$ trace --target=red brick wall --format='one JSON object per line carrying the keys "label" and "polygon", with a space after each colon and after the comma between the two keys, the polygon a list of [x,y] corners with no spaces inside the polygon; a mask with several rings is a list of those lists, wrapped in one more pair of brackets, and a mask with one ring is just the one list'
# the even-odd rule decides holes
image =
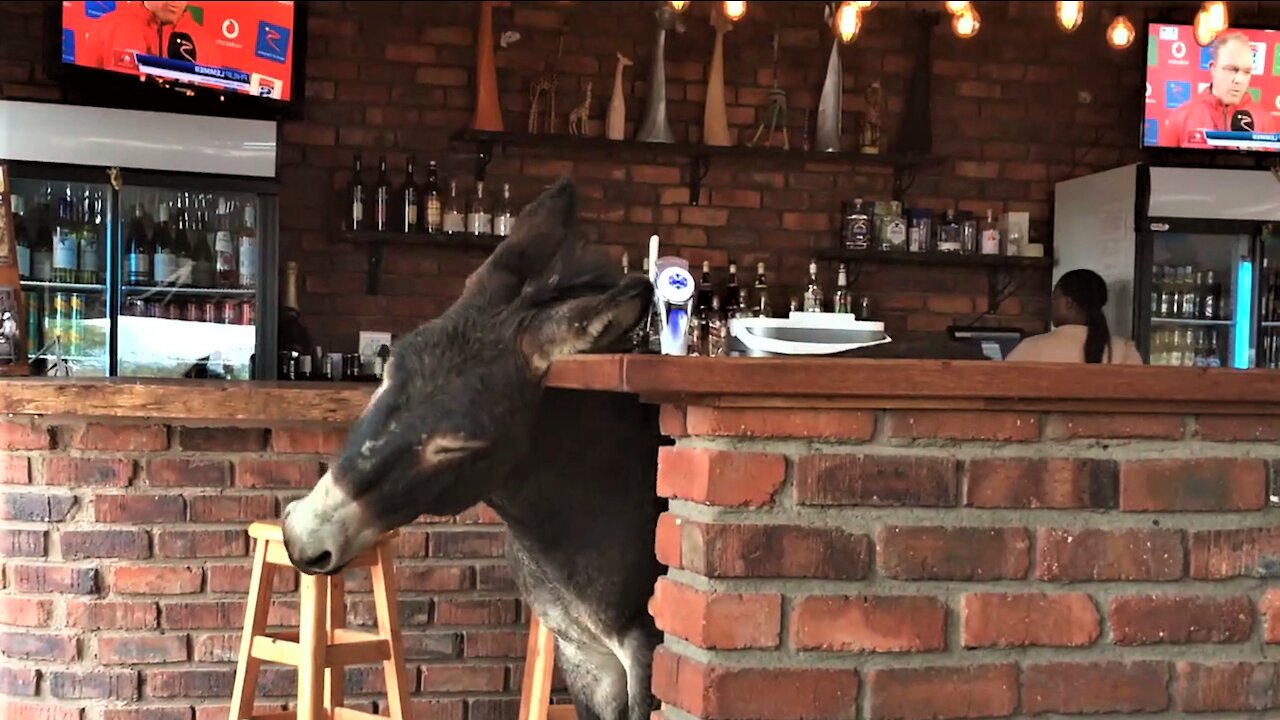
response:
{"label": "red brick wall", "polygon": [[[457,252],[424,248],[389,248],[381,295],[364,296],[365,249],[340,241],[338,193],[345,184],[354,151],[363,154],[367,171],[384,151],[398,183],[406,152],[416,152],[420,171],[431,158],[467,192],[472,188],[472,148],[447,142],[471,118],[475,3],[312,3],[305,118],[282,127],[283,258],[299,260],[304,276],[302,307],[317,341],[327,349],[353,346],[358,328],[404,331],[448,306],[477,258]],[[906,196],[908,205],[1030,211],[1035,221],[1035,240],[1047,241],[1052,182],[1136,158],[1142,48],[1113,52],[1103,43],[1103,4],[1091,3],[1085,27],[1069,37],[1055,28],[1051,4],[982,3],[982,32],[970,41],[957,40],[945,23],[935,30],[933,92],[935,150],[944,162],[918,177]],[[698,208],[688,207],[681,179],[688,171],[684,163],[661,154],[629,166],[597,151],[514,150],[490,166],[490,181],[511,183],[516,201],[527,201],[554,176],[569,172],[582,182],[587,231],[619,252],[626,247],[637,264],[648,235],[656,230],[694,264],[708,258],[720,271],[732,256],[745,274],[764,259],[774,280],[793,287],[803,281],[810,251],[830,244],[830,226],[843,198],[888,199],[889,175],[825,163],[715,159]],[[525,127],[529,79],[555,45],[558,28],[567,29],[557,110],[560,131],[586,80],[594,82],[593,133],[600,134],[618,50],[637,61],[626,73],[629,134],[643,110],[653,23],[649,5],[635,2],[584,3],[520,2],[497,12],[498,30],[518,29],[523,39],[498,55],[499,85],[508,128]],[[744,139],[761,116],[771,78],[769,40],[774,21],[784,30],[780,77],[790,96],[792,143],[800,141],[803,108],[815,108],[827,58],[820,3],[751,3],[747,18],[727,36],[727,91],[731,130]],[[854,291],[868,294],[893,330],[935,329],[986,310],[986,270],[866,266]],[[879,79],[886,90],[886,142],[894,137],[912,58],[898,24],[901,3],[883,2],[871,12],[859,41],[843,51],[846,91],[845,146],[856,143],[854,117],[864,83]],[[713,34],[699,3],[685,33],[668,39],[669,114],[679,139],[698,138]],[[38,59],[43,41],[33,1],[0,4],[0,91],[7,97],[58,97]],[[1048,271],[1030,271],[995,316],[1038,328],[1046,309]],[[1233,3],[1233,20],[1248,10],[1253,3]],[[1092,93],[1089,105],[1079,103],[1078,90]],[[824,268],[827,283],[834,283],[834,268]]]}
{"label": "red brick wall", "polygon": [[[249,522],[275,517],[288,502],[306,492],[346,433],[334,427],[242,428],[122,424],[54,425],[0,422],[0,717],[16,720],[209,720],[226,719],[249,586],[252,549],[245,530]],[[481,506],[452,518],[426,518],[404,530],[396,546],[403,634],[417,719],[432,720],[498,720],[515,716],[522,677],[528,617],[516,593],[502,552],[506,533],[494,514]],[[381,664],[348,669],[346,689],[351,707],[385,708]],[[260,709],[283,709],[296,692],[295,670],[266,664],[259,678]],[[367,569],[348,574],[348,619],[352,627],[376,623]],[[270,624],[298,626],[297,574],[278,572]]]}
{"label": "red brick wall", "polygon": [[[805,410],[663,408],[663,425],[679,442],[660,451],[658,491],[673,502],[658,524],[657,553],[671,571],[659,581],[650,609],[669,639],[655,656],[654,689],[675,718],[865,718],[871,720],[1097,714],[1170,718],[1195,713],[1275,713],[1280,707],[1280,674],[1267,645],[1280,641],[1280,606],[1266,581],[1277,573],[1274,483],[1280,422],[1273,418],[1018,412]],[[788,692],[752,691],[784,684]]]}

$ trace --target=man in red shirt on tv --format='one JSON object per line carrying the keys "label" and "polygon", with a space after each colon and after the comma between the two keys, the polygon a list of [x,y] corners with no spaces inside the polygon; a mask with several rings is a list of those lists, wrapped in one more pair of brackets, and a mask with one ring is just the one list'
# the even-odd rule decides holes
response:
{"label": "man in red shirt on tv", "polygon": [[91,67],[133,73],[139,73],[134,53],[196,62],[200,64],[217,66],[215,41],[186,13],[188,2],[120,2],[116,9],[92,23],[86,35],[83,54],[77,57],[77,63]]}
{"label": "man in red shirt on tv", "polygon": [[1209,64],[1210,84],[1205,90],[1176,109],[1166,121],[1166,146],[1181,147],[1208,147],[1204,134],[1204,130],[1246,130],[1265,133],[1276,132],[1270,111],[1266,107],[1254,102],[1248,91],[1253,71],[1253,58],[1249,40],[1243,33],[1235,31],[1218,35],[1213,44],[1213,58]]}

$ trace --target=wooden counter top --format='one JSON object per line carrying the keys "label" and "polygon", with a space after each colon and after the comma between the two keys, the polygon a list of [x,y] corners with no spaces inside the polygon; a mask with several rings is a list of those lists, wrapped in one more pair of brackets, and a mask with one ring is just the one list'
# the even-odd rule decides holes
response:
{"label": "wooden counter top", "polygon": [[[1079,410],[1125,412],[1167,412],[1179,410],[1199,413],[1280,414],[1280,371],[1084,365],[1014,364],[985,361],[853,359],[680,358],[612,354],[569,357],[555,361],[546,383],[552,387],[634,393],[647,401],[724,406]],[[356,418],[376,386],[341,382],[290,383],[196,380],[53,378],[0,378],[0,414],[203,421],[213,424],[347,423]]]}
{"label": "wooden counter top", "polygon": [[824,358],[729,358],[667,357],[652,355],[595,355],[564,358],[554,364],[546,383],[552,387],[633,392],[647,401],[727,406],[796,407],[936,408],[1122,411],[1126,412],[1187,410],[1192,412],[1280,414],[1280,371],[1256,370],[995,362],[991,361]]}

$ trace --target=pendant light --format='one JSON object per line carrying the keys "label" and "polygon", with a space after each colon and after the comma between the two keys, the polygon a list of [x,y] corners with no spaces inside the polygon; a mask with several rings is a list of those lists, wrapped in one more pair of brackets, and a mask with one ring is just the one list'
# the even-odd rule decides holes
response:
{"label": "pendant light", "polygon": [[1133,42],[1136,34],[1132,23],[1123,15],[1118,15],[1108,27],[1106,36],[1108,44],[1113,48],[1118,49],[1123,49],[1129,47]]}
{"label": "pendant light", "polygon": [[1057,22],[1061,29],[1069,33],[1077,29],[1082,23],[1084,15],[1084,2],[1080,1],[1059,0],[1056,4],[1056,16]]}

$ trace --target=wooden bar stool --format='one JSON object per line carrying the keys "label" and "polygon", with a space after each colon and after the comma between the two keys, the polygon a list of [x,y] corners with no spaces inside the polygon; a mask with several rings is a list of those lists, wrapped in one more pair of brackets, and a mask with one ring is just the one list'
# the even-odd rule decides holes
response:
{"label": "wooden bar stool", "polygon": [[[372,548],[353,560],[347,568],[370,567],[378,630],[377,634],[346,629],[345,579],[343,575],[315,576],[299,572],[300,620],[298,631],[266,632],[273,576],[279,566],[297,571],[287,556],[280,522],[254,522],[247,531],[256,540],[246,615],[231,703],[231,720],[384,720],[388,718],[344,707],[345,666],[382,661],[391,720],[408,719],[409,680],[404,661],[391,542],[397,532],[388,533]],[[263,661],[297,667],[297,710],[253,715],[259,671]]]}
{"label": "wooden bar stool", "polygon": [[540,623],[536,615],[531,615],[521,701],[518,720],[577,720],[576,709],[572,704],[551,704],[550,695],[555,663],[555,640],[550,630]]}

